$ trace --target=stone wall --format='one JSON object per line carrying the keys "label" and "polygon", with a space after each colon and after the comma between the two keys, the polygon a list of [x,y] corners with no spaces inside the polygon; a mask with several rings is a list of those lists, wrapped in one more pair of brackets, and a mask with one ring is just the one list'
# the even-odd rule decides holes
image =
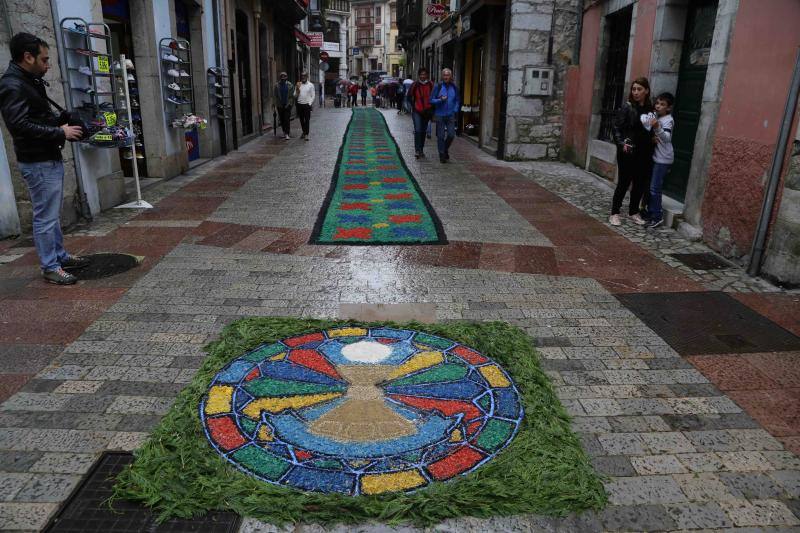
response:
{"label": "stone wall", "polygon": [[795,287],[800,286],[800,139],[794,141],[787,171],[785,176],[779,209],[768,244],[763,269],[764,274],[780,283]]}
{"label": "stone wall", "polygon": [[[509,42],[509,67],[505,159],[558,159],[564,113],[563,109],[566,69],[573,63],[579,13],[577,0],[512,0]],[[555,69],[553,95],[549,97],[527,97],[522,95],[524,71],[525,66],[551,66]],[[552,51],[549,45],[552,35]]]}

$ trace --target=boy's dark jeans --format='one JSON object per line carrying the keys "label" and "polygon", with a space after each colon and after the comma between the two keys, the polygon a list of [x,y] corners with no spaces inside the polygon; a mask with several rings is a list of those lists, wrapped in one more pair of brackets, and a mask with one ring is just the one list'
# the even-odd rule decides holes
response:
{"label": "boy's dark jeans", "polygon": [[671,164],[654,163],[652,173],[650,185],[650,195],[648,209],[650,220],[655,221],[661,220],[663,216],[662,207],[662,196],[663,182],[671,167]]}
{"label": "boy's dark jeans", "polygon": [[425,138],[429,123],[429,120],[425,118],[422,114],[414,110],[412,114],[414,129],[415,153],[422,153],[424,149]]}

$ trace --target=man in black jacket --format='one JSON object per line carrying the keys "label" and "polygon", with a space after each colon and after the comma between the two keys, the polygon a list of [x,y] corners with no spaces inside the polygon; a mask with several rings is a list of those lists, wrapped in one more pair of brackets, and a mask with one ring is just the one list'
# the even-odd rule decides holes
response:
{"label": "man in black jacket", "polygon": [[48,282],[63,285],[76,284],[76,278],[63,269],[79,268],[88,264],[88,259],[68,254],[64,249],[60,218],[63,190],[64,169],[61,151],[66,141],[78,141],[82,135],[82,127],[71,126],[51,109],[45,90],[46,83],[42,78],[49,68],[49,47],[42,39],[27,33],[18,33],[10,41],[11,60],[7,70],[0,80],[0,111],[11,134],[19,167],[30,193],[33,215],[33,235],[44,278]]}

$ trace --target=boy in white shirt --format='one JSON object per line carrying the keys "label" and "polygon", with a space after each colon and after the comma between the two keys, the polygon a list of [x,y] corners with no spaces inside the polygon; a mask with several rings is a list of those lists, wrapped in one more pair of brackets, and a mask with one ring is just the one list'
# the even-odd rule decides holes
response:
{"label": "boy in white shirt", "polygon": [[650,195],[648,208],[649,220],[645,227],[649,228],[656,228],[663,224],[662,201],[662,194],[663,182],[674,161],[674,153],[671,139],[674,128],[674,120],[671,113],[674,102],[674,96],[667,91],[658,95],[655,100],[655,112],[644,114],[640,117],[643,125],[648,131],[652,129],[657,144],[653,156],[653,167],[650,185]]}
{"label": "boy in white shirt", "polygon": [[308,141],[310,123],[310,119],[312,106],[315,100],[315,84],[308,82],[308,73],[304,72],[301,75],[301,81],[296,84],[296,107],[302,130],[302,138]]}

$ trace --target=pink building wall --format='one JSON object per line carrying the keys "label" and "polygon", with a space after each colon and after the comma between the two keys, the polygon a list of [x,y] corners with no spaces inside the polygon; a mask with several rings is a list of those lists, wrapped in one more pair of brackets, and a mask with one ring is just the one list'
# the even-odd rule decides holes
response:
{"label": "pink building wall", "polygon": [[748,253],[753,239],[763,197],[765,182],[783,113],[794,62],[800,42],[800,33],[796,22],[800,20],[800,3],[796,0],[771,0],[767,2],[744,1],[740,3],[736,19],[719,114],[712,148],[712,156],[702,207],[703,238],[713,247],[726,255],[739,256]]}
{"label": "pink building wall", "polygon": [[636,9],[635,30],[634,28],[633,50],[631,55],[630,78],[632,80],[638,77],[649,77],[657,4],[657,0],[639,0]]}

